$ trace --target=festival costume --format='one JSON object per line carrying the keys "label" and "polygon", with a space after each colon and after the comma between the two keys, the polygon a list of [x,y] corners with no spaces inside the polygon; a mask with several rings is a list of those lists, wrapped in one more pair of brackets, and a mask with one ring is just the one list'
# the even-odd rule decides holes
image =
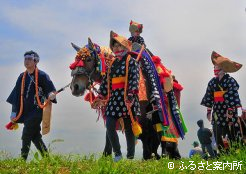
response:
{"label": "festival costume", "polygon": [[[159,78],[158,73],[152,60],[150,56],[146,50],[145,49],[141,52],[141,56],[138,62],[140,66],[141,71],[143,75],[145,83],[148,83],[148,94],[149,92],[148,100],[150,104],[147,108],[147,112],[155,112],[156,114],[155,119],[152,119],[153,124],[155,124],[159,123],[163,125],[163,129],[166,129],[169,124],[167,112],[165,105],[164,99],[164,95],[162,91],[162,87]],[[131,55],[136,58],[136,57],[139,53],[140,55],[141,47],[138,43],[133,43],[132,53],[131,51],[130,53]],[[140,91],[144,91],[146,89],[140,89]]]}
{"label": "festival costume", "polygon": [[[44,152],[47,152],[47,149],[42,139],[41,131],[41,127],[40,125],[42,121],[43,109],[39,107],[38,102],[36,98],[35,84],[35,80],[36,76],[35,73],[29,74],[27,73],[25,76],[24,86],[23,103],[23,111],[20,117],[15,123],[23,123],[24,125],[22,135],[22,145],[21,154],[24,159],[27,159],[28,154],[30,149],[31,141],[32,141],[38,150],[44,155]],[[38,93],[40,101],[43,103],[46,98],[48,98],[50,92],[56,91],[56,90],[52,82],[47,74],[39,69],[38,74]],[[17,80],[16,84],[14,88],[6,101],[12,105],[12,113],[18,113],[20,110],[22,81],[23,75],[26,73],[21,73]],[[11,119],[13,120],[15,117],[14,115]],[[56,103],[56,100],[51,101]]]}
{"label": "festival costume", "polygon": [[[130,33],[133,33],[138,32],[139,34],[142,33],[143,25],[144,24],[140,24],[136,22],[131,20],[129,28]],[[141,45],[142,45],[146,46],[144,40],[144,38],[139,35],[140,36],[132,36],[127,39],[129,40],[133,43],[135,42]]]}
{"label": "festival costume", "polygon": [[[121,58],[116,58],[108,70],[108,72],[103,79],[99,89],[99,95],[104,97],[108,99],[105,112],[106,120],[107,135],[111,143],[116,158],[122,155],[119,142],[118,135],[115,128],[116,127],[116,123],[119,118],[123,118],[124,123],[124,127],[127,143],[127,158],[131,159],[134,158],[135,148],[135,138],[132,131],[132,122],[130,118],[129,111],[125,103],[126,98],[132,103],[131,110],[134,116],[140,116],[140,108],[138,96],[139,74],[139,68],[135,60],[131,56],[126,54]],[[111,32],[110,46],[111,50],[113,45],[113,40],[115,40],[129,50],[131,49],[131,43],[122,37],[113,32]],[[127,70],[127,60],[129,66]],[[128,70],[128,75],[126,78],[126,73]],[[127,86],[127,90],[125,90],[125,86]],[[128,82],[125,80],[128,79]]]}
{"label": "festival costume", "polygon": [[141,45],[145,45],[145,42],[143,37],[139,36],[132,36],[127,39],[131,41],[131,42],[135,42],[140,44]]}
{"label": "festival costume", "polygon": [[[173,79],[173,83],[172,88],[174,88],[167,93],[166,94],[165,93],[166,97],[165,103],[167,108],[169,108],[168,111],[168,116],[170,124],[170,125],[168,129],[163,131],[162,134],[161,139],[162,155],[167,155],[172,159],[179,159],[182,157],[181,156],[178,149],[178,139],[182,134],[180,134],[177,127],[180,125],[175,124],[176,120],[174,119],[176,115],[176,118],[181,124],[183,132],[183,136],[180,137],[184,138],[185,133],[187,133],[187,129],[181,113],[179,110],[180,104],[180,94],[183,89],[183,88],[174,77]],[[176,106],[174,110],[173,111],[171,110],[172,106]],[[164,74],[160,72],[159,75],[162,76]],[[167,74],[163,76],[166,76],[168,77],[171,76]],[[161,78],[163,82],[162,82],[163,84],[165,79]]]}
{"label": "festival costume", "polygon": [[[213,129],[217,145],[220,150],[224,145],[222,139],[222,135],[224,138],[227,134],[230,140],[236,140],[236,137],[240,136],[239,124],[237,123],[238,117],[238,113],[237,108],[241,107],[241,103],[238,92],[239,86],[236,80],[228,74],[225,74],[220,81],[218,77],[214,77],[209,81],[206,92],[201,102],[201,106],[202,105],[212,109],[212,121]],[[211,58],[213,63],[221,68],[225,73],[230,72],[234,72],[240,69],[242,65],[237,63],[233,62],[227,58],[225,58],[213,51]],[[227,117],[226,113],[229,111],[233,114],[232,118]]]}
{"label": "festival costume", "polygon": [[[178,106],[178,103],[180,103],[180,92],[183,88],[178,82],[170,83],[165,83],[164,87],[163,86],[164,82],[168,80],[172,81],[171,77],[171,71],[167,70],[161,62],[161,60],[158,56],[154,56],[149,50],[145,49],[142,53],[142,57],[139,61],[140,67],[142,73],[145,78],[146,82],[151,82],[149,86],[150,98],[150,104],[146,112],[152,112],[152,122],[158,132],[161,131],[167,130],[167,127],[164,127],[170,125],[170,121],[172,122],[171,126],[174,130],[174,123],[177,128],[175,135],[175,137],[180,137],[184,138],[184,136],[187,131],[185,124]],[[133,36],[127,39],[133,41],[133,50],[139,53],[140,47],[136,44],[145,45],[141,36]],[[143,25],[133,21],[130,22],[129,31],[132,33],[137,32],[142,33]],[[168,91],[171,91],[167,94],[163,93],[162,90],[163,88],[169,88]],[[140,77],[140,91],[146,91],[142,88],[141,81],[141,75]],[[178,98],[176,102],[174,91]],[[158,111],[153,112],[157,107]],[[173,123],[172,118],[175,119],[174,122]],[[170,108],[172,108],[170,113],[169,110]],[[151,107],[154,106],[155,108]],[[140,97],[141,100],[141,94]]]}
{"label": "festival costume", "polygon": [[[180,103],[180,91],[184,88],[176,81],[172,82],[171,71],[167,70],[161,62],[161,60],[158,56],[154,56],[147,48],[145,50],[142,57],[139,61],[141,69],[147,82],[151,81],[150,90],[149,88],[150,93],[154,94],[154,100],[150,98],[150,104],[147,108],[147,112],[152,112],[151,122],[161,138],[161,142],[163,153],[167,153],[166,150],[168,149],[170,157],[176,159],[181,158],[177,146],[178,140],[177,138],[181,137],[183,139],[187,129],[185,124],[181,113],[179,109]],[[131,20],[129,30],[132,33],[137,32],[142,34],[143,25]],[[144,43],[144,39],[140,36],[132,36],[128,39],[134,43],[132,44],[137,43],[146,47],[146,44]],[[154,141],[153,144],[154,149],[157,149],[159,145],[158,141]],[[153,111],[156,110],[152,106],[156,104],[156,103],[160,103],[158,111]],[[141,87],[141,75],[140,77],[140,91],[145,91],[145,89]],[[167,93],[161,92],[164,87]],[[139,49],[134,49],[139,51]],[[141,100],[141,94],[140,97]]]}
{"label": "festival costume", "polygon": [[[110,78],[109,76],[111,82],[110,87],[110,97],[108,101],[108,103],[105,114],[107,118],[109,116],[118,118],[123,116],[128,117],[129,117],[128,111],[124,101],[124,90],[126,66],[126,59],[128,55],[125,55],[121,60],[117,59],[115,60],[110,69]],[[139,72],[139,68],[134,59],[130,59],[129,66],[129,81],[128,98],[132,98],[131,99],[134,103],[132,109],[134,113],[134,115],[140,115],[140,108],[138,99],[137,95],[138,91]],[[106,75],[100,86],[99,93],[104,96],[107,97],[108,93],[108,86],[107,75]]]}

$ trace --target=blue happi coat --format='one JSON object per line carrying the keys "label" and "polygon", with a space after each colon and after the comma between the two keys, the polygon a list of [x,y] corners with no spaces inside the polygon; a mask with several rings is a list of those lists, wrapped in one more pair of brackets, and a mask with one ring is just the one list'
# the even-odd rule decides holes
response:
{"label": "blue happi coat", "polygon": [[[31,73],[33,74],[27,74],[25,79],[25,83],[23,101],[23,112],[20,118],[17,122],[19,123],[23,123],[27,120],[33,117],[42,117],[42,111],[43,111],[38,105],[35,93],[35,72]],[[40,70],[39,69],[38,76],[38,84],[39,90],[38,94],[41,102],[43,103],[46,98],[48,98],[49,93],[55,91],[57,91],[56,90],[53,83],[50,79],[48,75],[44,72]],[[22,78],[24,74],[25,73],[21,73],[18,78],[15,86],[11,93],[7,99],[7,102],[11,104],[12,106],[12,112],[15,112],[17,116],[20,109],[20,104],[21,86]],[[56,100],[52,101],[52,102],[56,103]]]}

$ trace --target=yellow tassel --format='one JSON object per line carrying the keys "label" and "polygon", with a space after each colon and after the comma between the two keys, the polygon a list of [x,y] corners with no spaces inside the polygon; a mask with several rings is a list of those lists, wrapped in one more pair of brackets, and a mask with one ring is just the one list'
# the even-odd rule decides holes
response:
{"label": "yellow tassel", "polygon": [[18,123],[14,123],[12,126],[12,127],[13,130],[17,130],[19,126],[18,127]]}
{"label": "yellow tassel", "polygon": [[142,129],[138,122],[134,121],[133,123],[132,121],[132,130],[135,137],[138,137],[141,133],[142,135]]}

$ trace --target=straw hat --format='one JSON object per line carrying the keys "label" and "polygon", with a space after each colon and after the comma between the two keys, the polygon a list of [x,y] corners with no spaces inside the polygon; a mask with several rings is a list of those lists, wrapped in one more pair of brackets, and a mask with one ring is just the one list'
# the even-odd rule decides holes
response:
{"label": "straw hat", "polygon": [[113,50],[112,47],[113,49],[113,43],[114,39],[116,41],[124,47],[129,51],[131,50],[132,46],[132,42],[128,40],[128,39],[124,37],[119,35],[116,33],[112,31],[110,33],[110,49]]}
{"label": "straw hat", "polygon": [[213,64],[219,66],[224,72],[229,73],[235,72],[239,70],[242,66],[242,64],[238,63],[233,61],[228,58],[226,58],[220,55],[214,51],[213,51],[211,56],[211,60]]}
{"label": "straw hat", "polygon": [[140,24],[131,20],[129,28],[129,30],[131,33],[139,31],[137,32],[142,33],[143,25],[144,24]]}

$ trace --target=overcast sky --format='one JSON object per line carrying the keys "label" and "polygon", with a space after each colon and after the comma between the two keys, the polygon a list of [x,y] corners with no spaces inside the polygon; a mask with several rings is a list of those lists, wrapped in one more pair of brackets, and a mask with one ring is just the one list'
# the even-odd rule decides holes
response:
{"label": "overcast sky", "polygon": [[[198,128],[196,124],[197,120],[203,118],[207,127],[211,127],[206,119],[206,108],[199,104],[205,92],[208,81],[213,77],[213,66],[210,59],[211,52],[215,50],[220,54],[244,65],[241,70],[231,75],[237,80],[240,85],[239,93],[243,106],[246,107],[246,43],[246,11],[246,1],[240,0],[157,0],[153,1],[143,0],[106,0],[100,1],[82,0],[63,0],[21,1],[15,0],[5,1],[1,0],[0,5],[0,79],[1,83],[0,98],[0,151],[4,150],[15,156],[20,155],[22,126],[16,131],[7,131],[4,127],[9,121],[11,107],[6,101],[20,73],[25,70],[23,63],[23,55],[25,51],[34,50],[40,55],[40,62],[37,66],[49,74],[57,89],[61,88],[71,81],[69,65],[74,59],[76,53],[71,46],[70,41],[82,46],[87,44],[87,38],[91,37],[92,41],[100,45],[108,46],[110,29],[123,36],[129,37],[129,23],[131,19],[143,24],[143,36],[147,46],[153,53],[161,58],[165,66],[169,68],[184,87],[181,100],[181,110],[189,130],[185,140],[179,140],[179,148],[182,156],[187,156],[193,140],[197,140],[196,132]],[[50,145],[55,153],[73,153],[87,154],[103,152],[105,140],[105,130],[102,120],[96,123],[97,113],[91,110],[89,104],[84,102],[83,97],[75,97],[71,95],[71,91],[68,89],[57,96],[58,104],[53,106],[52,127],[51,132],[43,138],[47,145],[56,139],[61,139],[65,142]],[[120,135],[122,151],[126,152],[125,137]],[[140,158],[142,153],[141,142],[137,146],[136,154]]]}

